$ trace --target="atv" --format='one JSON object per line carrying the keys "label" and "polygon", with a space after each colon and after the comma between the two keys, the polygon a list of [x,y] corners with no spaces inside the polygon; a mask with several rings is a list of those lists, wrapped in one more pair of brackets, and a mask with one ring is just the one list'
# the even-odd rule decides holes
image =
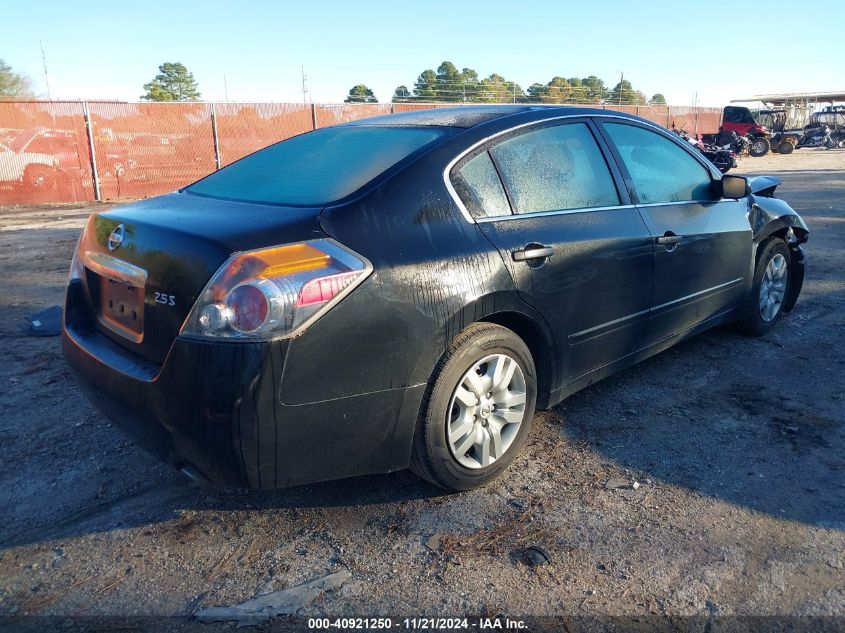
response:
{"label": "atv", "polygon": [[767,128],[759,123],[747,107],[735,106],[726,106],[723,111],[723,120],[719,132],[735,132],[739,135],[748,137],[750,141],[749,155],[753,157],[762,157],[772,149],[771,134]]}
{"label": "atv", "polygon": [[787,115],[786,110],[780,109],[774,109],[772,110],[760,110],[757,118],[760,124],[770,130],[770,142],[772,150],[782,154],[788,154],[792,153],[804,135],[804,131],[800,128],[786,129]]}

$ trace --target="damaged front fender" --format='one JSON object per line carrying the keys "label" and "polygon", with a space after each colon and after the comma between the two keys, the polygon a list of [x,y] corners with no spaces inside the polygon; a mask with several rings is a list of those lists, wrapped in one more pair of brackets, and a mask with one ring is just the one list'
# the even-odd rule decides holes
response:
{"label": "damaged front fender", "polygon": [[806,256],[800,245],[808,240],[809,230],[799,214],[785,201],[772,197],[775,188],[779,182],[775,179],[761,177],[749,182],[754,193],[749,194],[749,210],[748,217],[752,232],[755,247],[759,246],[762,242],[772,236],[782,237],[788,244],[792,255],[790,265],[790,281],[788,294],[784,299],[783,309],[785,313],[792,310],[802,289],[806,265]]}
{"label": "damaged front fender", "polygon": [[793,241],[799,244],[806,242],[808,238],[809,230],[800,215],[785,201],[775,198],[752,193],[749,197],[749,212],[748,217],[755,243],[759,243],[771,235],[783,233],[784,239],[788,237],[789,229],[792,229]]}

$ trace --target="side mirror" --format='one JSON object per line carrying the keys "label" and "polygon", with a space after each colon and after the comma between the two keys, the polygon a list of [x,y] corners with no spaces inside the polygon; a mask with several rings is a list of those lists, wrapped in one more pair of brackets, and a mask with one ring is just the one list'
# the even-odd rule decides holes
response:
{"label": "side mirror", "polygon": [[730,175],[723,175],[721,181],[721,193],[723,198],[739,199],[748,195],[749,191],[748,179],[742,176]]}

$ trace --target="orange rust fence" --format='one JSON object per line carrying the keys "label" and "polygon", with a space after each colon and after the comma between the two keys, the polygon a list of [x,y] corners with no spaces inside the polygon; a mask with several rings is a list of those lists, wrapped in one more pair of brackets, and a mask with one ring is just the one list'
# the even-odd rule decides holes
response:
{"label": "orange rust fence", "polygon": [[[422,104],[418,103],[376,104],[212,103],[163,103],[20,101],[0,103],[0,205],[128,199],[148,197],[174,190],[271,143],[321,127],[372,116],[457,104]],[[714,108],[663,106],[590,106],[633,113],[667,127],[674,125],[690,132],[707,133],[716,132],[721,122],[721,110]]]}

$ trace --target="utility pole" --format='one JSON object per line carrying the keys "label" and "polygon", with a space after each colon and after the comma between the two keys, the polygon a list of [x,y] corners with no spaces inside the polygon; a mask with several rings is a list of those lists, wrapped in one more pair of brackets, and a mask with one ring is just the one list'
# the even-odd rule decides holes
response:
{"label": "utility pole", "polygon": [[228,93],[227,78],[225,73],[223,74],[224,92],[224,100],[227,104],[229,102]]}
{"label": "utility pole", "polygon": [[47,90],[48,100],[52,100],[46,59],[46,55],[45,50],[43,44],[43,40],[38,43],[40,43],[45,81]]}
{"label": "utility pole", "polygon": [[306,98],[306,94],[308,91],[306,84],[307,77],[304,70],[304,64],[301,68],[302,86],[303,103],[305,104],[307,102]]}
{"label": "utility pole", "polygon": [[619,71],[621,72],[619,88],[619,98],[618,100],[620,107],[622,103],[622,96],[624,77],[624,71]]}
{"label": "utility pole", "polygon": [[516,101],[516,85],[514,81],[513,83],[513,102],[515,105]]}

